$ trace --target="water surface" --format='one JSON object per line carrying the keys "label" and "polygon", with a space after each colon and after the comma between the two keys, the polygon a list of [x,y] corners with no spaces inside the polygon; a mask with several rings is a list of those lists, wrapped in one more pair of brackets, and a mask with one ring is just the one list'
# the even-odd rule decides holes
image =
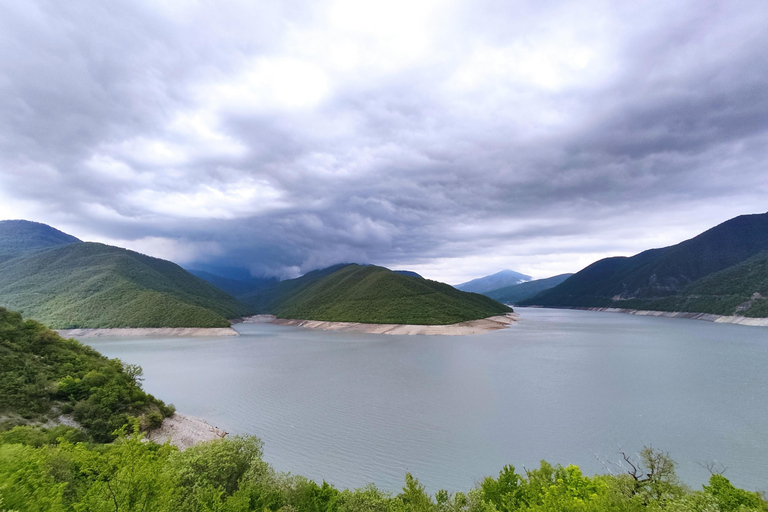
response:
{"label": "water surface", "polygon": [[521,321],[508,329],[475,336],[399,336],[330,332],[264,324],[239,324],[240,337],[204,338],[107,338],[85,341],[104,354],[144,367],[145,389],[189,414],[198,416],[232,433],[255,434],[265,441],[265,459],[280,469],[344,487],[359,487],[371,482],[395,492],[403,485],[405,472],[411,472],[432,492],[441,488],[466,491],[485,475],[495,475],[507,463],[521,469],[538,466],[539,460],[580,466],[587,474],[618,470],[608,463],[620,460],[619,451],[635,452],[647,444],[671,453],[684,480],[697,489],[710,475],[702,465],[715,460],[734,484],[753,490],[768,490],[768,329],[764,328],[588,311],[520,309]]}

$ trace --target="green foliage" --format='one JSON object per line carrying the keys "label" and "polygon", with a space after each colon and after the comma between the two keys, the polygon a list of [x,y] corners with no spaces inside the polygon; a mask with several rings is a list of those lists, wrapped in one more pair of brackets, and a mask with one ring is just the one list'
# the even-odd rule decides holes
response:
{"label": "green foliage", "polygon": [[[301,476],[277,473],[261,459],[261,441],[249,436],[207,442],[182,452],[171,446],[144,442],[141,437],[122,434],[115,443],[107,445],[62,442],[55,446],[33,446],[0,440],[0,505],[16,510],[129,511],[150,510],[155,511],[362,512],[491,512],[514,511],[559,512],[563,511],[626,512],[654,511],[689,512],[766,512],[768,505],[759,494],[736,488],[721,475],[714,475],[701,491],[691,491],[676,483],[673,465],[666,454],[647,449],[641,452],[644,470],[660,472],[652,483],[638,485],[634,474],[585,476],[577,466],[554,466],[543,461],[539,468],[518,475],[513,466],[505,466],[497,478],[489,477],[467,493],[440,491],[432,497],[410,473],[406,475],[402,492],[394,496],[371,484],[361,489],[340,491],[325,482],[320,485]],[[653,466],[662,460],[663,467]]]}
{"label": "green foliage", "polygon": [[249,480],[258,481],[268,473],[266,464],[261,461],[262,451],[262,442],[256,437],[235,437],[224,442],[196,446],[174,455],[171,460],[171,464],[179,478],[179,484],[190,491],[198,487],[213,488],[221,491],[226,494],[231,494],[238,489],[238,484],[247,472]]}
{"label": "green foliage", "polygon": [[123,249],[96,243],[75,243],[41,251],[0,263],[0,305],[25,312],[25,316],[33,318],[55,328],[170,327],[229,327],[227,319],[247,315],[251,309],[205,281],[190,274],[176,264]]}
{"label": "green foliage", "polygon": [[272,291],[269,300],[262,302],[263,311],[285,318],[348,322],[395,324],[444,325],[507,313],[511,309],[483,295],[458,291],[449,285],[407,275],[400,274],[381,267],[353,265],[344,266],[330,273],[314,274],[285,283],[279,293]]}
{"label": "green foliage", "polygon": [[[23,319],[20,314],[0,308],[0,413],[15,415],[21,423],[41,422],[58,416],[59,411],[70,410],[73,416],[95,440],[103,442],[114,439],[113,432],[129,423],[130,418],[150,414],[156,423],[158,416],[167,416],[173,413],[172,408],[142,390],[140,381],[141,369],[134,365],[125,365],[118,360],[111,360],[72,339],[67,340],[37,322]],[[12,429],[0,435],[11,439],[17,436],[19,442],[35,446],[40,443],[33,438],[44,439],[49,443],[59,437],[76,440],[68,430],[42,430],[37,434],[22,430]]]}
{"label": "green foliage", "polygon": [[709,486],[703,486],[705,492],[713,497],[721,512],[733,512],[744,509],[751,510],[768,510],[768,504],[763,500],[759,494],[739,489],[732,485],[728,479],[718,474],[714,474],[710,477]]}

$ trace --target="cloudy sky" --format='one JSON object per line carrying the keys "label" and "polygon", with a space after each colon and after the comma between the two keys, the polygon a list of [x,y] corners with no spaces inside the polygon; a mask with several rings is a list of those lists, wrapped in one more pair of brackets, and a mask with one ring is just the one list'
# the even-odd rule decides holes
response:
{"label": "cloudy sky", "polygon": [[338,262],[363,262],[413,270],[453,284],[508,268],[540,277],[577,270],[602,257],[674,244],[732,217],[768,211],[768,7],[766,0],[607,2],[358,0],[316,1],[72,1],[0,0],[0,219],[23,218],[47,223],[85,240],[106,242],[169,259],[193,269],[204,265],[244,267],[254,275],[292,276]]}

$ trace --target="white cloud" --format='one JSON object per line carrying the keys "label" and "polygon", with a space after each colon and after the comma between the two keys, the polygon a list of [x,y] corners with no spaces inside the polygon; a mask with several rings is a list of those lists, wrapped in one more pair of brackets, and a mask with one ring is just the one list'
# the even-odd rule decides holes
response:
{"label": "white cloud", "polygon": [[203,85],[197,93],[198,101],[213,113],[241,114],[312,108],[317,105],[331,93],[331,81],[323,69],[313,63],[290,57],[256,57],[235,74],[221,77],[215,82]]}
{"label": "white cloud", "polygon": [[152,189],[144,189],[131,193],[125,200],[133,206],[154,213],[177,218],[221,219],[234,219],[266,213],[284,207],[283,193],[266,181],[244,178],[238,181],[219,184],[201,184],[195,185],[184,191],[175,191]]}

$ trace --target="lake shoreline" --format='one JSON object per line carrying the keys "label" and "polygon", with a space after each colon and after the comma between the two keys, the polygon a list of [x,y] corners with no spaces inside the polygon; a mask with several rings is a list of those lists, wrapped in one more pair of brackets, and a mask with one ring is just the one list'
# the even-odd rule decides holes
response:
{"label": "lake shoreline", "polygon": [[164,419],[161,426],[148,432],[147,439],[158,444],[163,444],[167,442],[177,447],[182,451],[188,448],[204,442],[220,439],[224,439],[229,433],[210,424],[203,419],[180,413],[175,413],[170,417]]}
{"label": "lake shoreline", "polygon": [[470,335],[481,334],[507,328],[518,320],[520,316],[515,313],[508,313],[504,315],[499,315],[486,318],[445,325],[380,324],[374,324],[350,322],[336,322],[294,319],[279,319],[271,315],[258,315],[244,319],[243,323],[271,323],[277,325],[293,326],[330,331],[351,332],[373,334],[400,335]]}
{"label": "lake shoreline", "polygon": [[672,318],[681,318],[706,321],[717,323],[721,323],[761,327],[768,327],[768,318],[753,318],[738,316],[732,316],[718,315],[706,313],[680,312],[668,312],[662,311],[642,310],[619,308],[610,308],[606,307],[600,308],[567,308],[572,309],[620,313],[642,316],[650,316]]}
{"label": "lake shoreline", "polygon": [[184,327],[164,327],[160,328],[93,328],[71,329],[59,329],[54,331],[64,338],[87,338],[121,336],[131,337],[140,336],[165,336],[184,337],[225,336],[239,336],[239,333],[231,327],[225,328],[206,328]]}

